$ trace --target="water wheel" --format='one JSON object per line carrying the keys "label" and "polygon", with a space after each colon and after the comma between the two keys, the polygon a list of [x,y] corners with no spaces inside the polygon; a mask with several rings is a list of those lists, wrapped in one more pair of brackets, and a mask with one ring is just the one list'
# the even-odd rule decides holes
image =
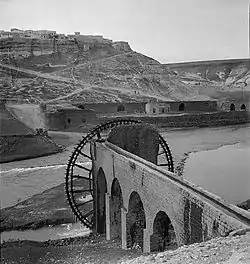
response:
{"label": "water wheel", "polygon": [[[92,159],[90,153],[90,142],[93,140],[104,141],[106,136],[112,128],[122,125],[128,125],[140,123],[142,122],[138,120],[134,120],[127,119],[123,120],[117,120],[111,121],[98,125],[85,136],[82,139],[75,148],[69,160],[66,172],[65,185],[66,194],[69,204],[78,220],[87,227],[91,229],[93,228],[93,220],[94,210],[93,205],[94,197],[93,190],[92,167]],[[157,165],[163,167],[172,172],[174,171],[173,159],[168,145],[162,136],[159,133],[159,150],[158,154]]]}

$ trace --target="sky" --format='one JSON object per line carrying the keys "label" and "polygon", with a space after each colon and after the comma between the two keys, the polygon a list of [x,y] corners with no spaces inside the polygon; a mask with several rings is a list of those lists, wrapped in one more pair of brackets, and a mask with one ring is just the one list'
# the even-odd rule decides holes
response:
{"label": "sky", "polygon": [[115,41],[119,40],[128,41],[132,49],[151,57],[163,63],[204,60],[243,58],[249,58],[249,20],[248,16],[249,10],[249,0],[69,0],[0,0],[0,29],[9,31],[12,27],[23,29],[48,29],[55,30],[59,33],[71,34],[79,30],[83,35],[92,34],[102,35]]}

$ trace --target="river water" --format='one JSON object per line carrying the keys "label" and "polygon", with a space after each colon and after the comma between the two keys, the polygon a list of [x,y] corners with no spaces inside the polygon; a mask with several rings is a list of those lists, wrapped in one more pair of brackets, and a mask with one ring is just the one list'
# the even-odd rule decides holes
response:
{"label": "river water", "polygon": [[[190,181],[197,184],[227,200],[232,203],[238,203],[250,198],[250,139],[250,125],[236,125],[226,127],[208,128],[190,129],[162,130],[161,133],[171,147],[176,166],[181,160],[185,153],[190,153],[186,162],[183,176]],[[0,194],[1,208],[11,206],[45,190],[58,185],[64,182],[65,171],[68,160],[73,148],[78,142],[82,135],[79,133],[70,133],[70,143],[64,152],[46,157],[1,164],[0,183]],[[11,238],[19,238],[26,235],[26,238],[35,237],[49,237],[51,239],[57,239],[59,233],[70,234],[82,232],[77,225],[72,228],[65,230],[65,226],[58,227],[53,229],[49,228],[35,231],[28,231],[17,233],[21,231],[2,232],[6,239]],[[67,140],[67,135],[56,134],[52,134],[55,141]]]}
{"label": "river water", "polygon": [[223,198],[231,203],[237,204],[250,198],[250,142],[248,143],[240,143],[224,146],[214,150],[202,151],[191,154],[186,163],[183,176],[188,180]]}

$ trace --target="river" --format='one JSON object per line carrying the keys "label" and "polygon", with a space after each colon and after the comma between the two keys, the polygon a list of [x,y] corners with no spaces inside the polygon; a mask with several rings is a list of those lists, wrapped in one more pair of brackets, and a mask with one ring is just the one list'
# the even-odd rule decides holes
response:
{"label": "river", "polygon": [[[191,181],[200,185],[206,189],[210,190],[234,203],[249,198],[244,189],[249,186],[248,175],[250,170],[249,165],[250,125],[235,125],[224,127],[190,129],[162,130],[161,133],[170,146],[175,162],[175,167],[181,160],[185,153],[190,153],[185,166],[184,177]],[[75,145],[78,143],[82,136],[80,133],[63,133],[53,132],[51,135],[57,143],[65,143],[67,147],[64,152],[45,157],[1,164],[0,183],[0,194],[1,208],[13,205],[45,190],[51,188],[64,182],[66,165]],[[238,196],[232,193],[237,192],[242,193],[242,197]],[[218,190],[218,185],[223,186]],[[227,180],[230,174],[230,181]],[[211,188],[216,185],[216,188]]]}
{"label": "river", "polygon": [[188,180],[204,188],[209,191],[222,197],[230,203],[237,204],[250,198],[250,142],[248,143],[240,143],[224,146],[214,150],[202,151],[191,154],[186,163],[183,176]]}
{"label": "river", "polygon": [[[160,132],[169,144],[171,148],[175,163],[175,166],[180,163],[185,153],[189,153],[189,157],[186,161],[183,177],[218,195],[232,203],[238,203],[250,198],[250,179],[249,175],[250,169],[250,125],[235,125],[224,127],[188,129],[165,129]],[[61,144],[65,143],[67,149],[62,153],[56,154],[46,157],[1,164],[0,183],[0,194],[1,208],[8,207],[13,205],[45,190],[58,185],[64,182],[65,170],[68,160],[74,146],[78,143],[82,136],[80,133],[64,133],[54,132],[50,134],[56,142]]]}

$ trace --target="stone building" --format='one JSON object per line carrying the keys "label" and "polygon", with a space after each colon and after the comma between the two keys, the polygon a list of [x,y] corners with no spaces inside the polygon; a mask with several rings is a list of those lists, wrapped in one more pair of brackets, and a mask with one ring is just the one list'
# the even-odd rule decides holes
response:
{"label": "stone building", "polygon": [[148,114],[163,114],[169,112],[170,112],[170,104],[167,102],[158,102],[154,101],[156,102],[148,102],[145,106],[145,112]]}
{"label": "stone building", "polygon": [[94,111],[95,113],[100,114],[105,114],[124,113],[128,114],[131,113],[145,113],[145,106],[146,102],[123,103],[88,103],[76,102],[74,105],[80,108],[85,109],[89,109]]}
{"label": "stone building", "polygon": [[217,101],[215,100],[208,100],[204,101],[164,101],[166,102],[151,101],[146,104],[145,109],[146,113],[151,114],[162,114],[170,112],[174,113],[177,112],[212,112],[217,111]]}
{"label": "stone building", "polygon": [[55,111],[46,111],[45,114],[47,122],[48,125],[50,130],[62,130],[70,128],[79,126],[94,120],[96,119],[96,115],[93,111],[88,109],[68,108],[63,108]]}
{"label": "stone building", "polygon": [[239,101],[231,99],[227,99],[225,100],[221,100],[219,103],[219,110],[224,111],[249,111],[250,107],[250,103],[249,100],[243,100]]}
{"label": "stone building", "polygon": [[121,41],[115,41],[117,42],[113,42],[112,46],[118,51],[127,52],[132,51],[132,50],[129,44],[127,43],[129,42]]}

